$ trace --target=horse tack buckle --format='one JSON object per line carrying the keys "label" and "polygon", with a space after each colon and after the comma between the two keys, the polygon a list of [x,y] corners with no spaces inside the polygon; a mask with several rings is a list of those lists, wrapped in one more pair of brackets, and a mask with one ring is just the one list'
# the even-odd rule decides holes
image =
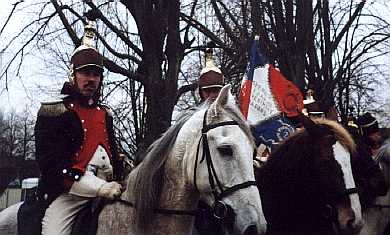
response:
{"label": "horse tack buckle", "polygon": [[213,216],[218,219],[222,219],[226,218],[226,217],[228,213],[228,205],[222,201],[220,200],[216,200],[213,206]]}

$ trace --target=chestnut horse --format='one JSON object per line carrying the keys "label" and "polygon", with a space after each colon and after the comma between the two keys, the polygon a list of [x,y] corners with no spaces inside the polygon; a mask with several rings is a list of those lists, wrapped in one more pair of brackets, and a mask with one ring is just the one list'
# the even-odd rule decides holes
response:
{"label": "chestnut horse", "polygon": [[305,129],[298,131],[283,142],[272,153],[265,165],[257,170],[256,175],[263,205],[264,212],[268,225],[267,234],[274,235],[313,235],[358,234],[363,224],[359,199],[352,174],[350,152],[355,151],[354,142],[346,130],[340,125],[333,121],[320,119],[313,121],[302,115],[301,119]]}

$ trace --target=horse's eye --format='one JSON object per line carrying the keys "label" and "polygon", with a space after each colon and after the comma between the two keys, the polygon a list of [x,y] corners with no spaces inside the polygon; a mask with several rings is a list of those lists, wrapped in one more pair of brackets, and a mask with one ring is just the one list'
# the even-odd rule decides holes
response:
{"label": "horse's eye", "polygon": [[233,150],[231,146],[225,145],[223,146],[221,146],[217,147],[217,148],[221,155],[230,156],[234,155],[233,154]]}

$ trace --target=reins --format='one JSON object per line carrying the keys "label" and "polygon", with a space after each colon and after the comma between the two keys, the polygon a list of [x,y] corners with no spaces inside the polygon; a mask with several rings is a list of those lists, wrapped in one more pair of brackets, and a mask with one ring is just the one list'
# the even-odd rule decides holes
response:
{"label": "reins", "polygon": [[[169,209],[165,209],[157,208],[159,209],[154,209],[154,212],[159,214],[174,215],[180,215],[195,216],[199,214],[199,210],[187,210]],[[121,199],[117,199],[116,201],[118,201],[127,205],[133,208],[136,208],[135,205],[131,202]]]}

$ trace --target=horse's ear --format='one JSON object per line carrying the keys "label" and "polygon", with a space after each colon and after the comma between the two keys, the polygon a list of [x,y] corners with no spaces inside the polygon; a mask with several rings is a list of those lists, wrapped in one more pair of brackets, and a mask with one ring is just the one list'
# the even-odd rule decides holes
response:
{"label": "horse's ear", "polygon": [[230,96],[232,96],[230,92],[231,85],[229,84],[228,84],[224,86],[221,90],[217,98],[216,99],[215,103],[218,105],[223,106],[226,104]]}
{"label": "horse's ear", "polygon": [[210,108],[213,116],[218,116],[222,107],[226,105],[228,102],[229,98],[232,98],[232,94],[230,92],[231,85],[229,84],[227,85],[225,85],[220,91],[218,96],[211,106]]}

